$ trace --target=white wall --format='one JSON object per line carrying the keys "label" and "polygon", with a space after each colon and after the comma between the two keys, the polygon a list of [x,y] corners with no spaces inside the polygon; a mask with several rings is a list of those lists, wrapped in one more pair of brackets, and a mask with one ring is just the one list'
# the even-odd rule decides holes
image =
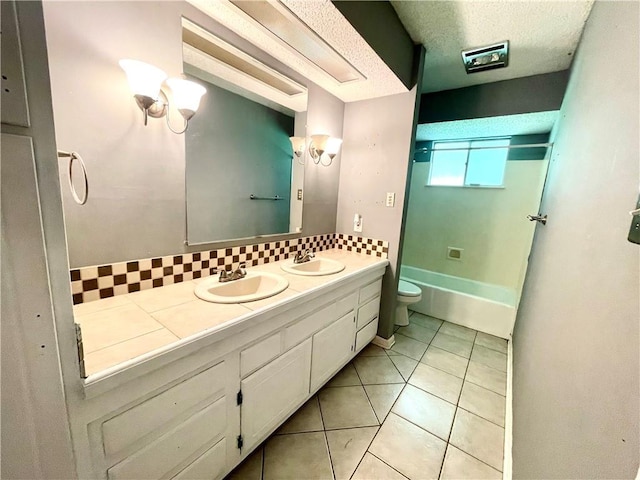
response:
{"label": "white wall", "polygon": [[[410,199],[406,222],[402,263],[419,268],[520,290],[521,274],[526,265],[535,226],[526,219],[526,214],[537,214],[545,176],[547,162],[539,160],[507,161],[505,169],[504,188],[497,189],[489,188],[425,187],[431,162],[421,162],[413,164]],[[448,246],[463,248],[461,261],[447,259]]]}
{"label": "white wall", "polygon": [[639,182],[639,4],[635,2],[596,2],[579,45],[554,140],[555,144],[542,210],[550,216],[547,225],[537,228],[530,266],[514,334],[514,415],[513,470],[515,478],[633,478],[638,470],[639,452],[640,358],[639,335],[640,246],[629,243],[626,239],[631,219],[627,212],[635,206]]}
{"label": "white wall", "polygon": [[[411,145],[416,87],[411,92],[371,100],[349,103],[345,106],[344,137],[338,201],[337,232],[389,241],[389,258],[391,267],[385,276],[378,334],[388,339],[393,333],[393,316],[397,281],[396,274],[398,263],[405,191]],[[353,219],[355,212],[363,216],[363,233],[353,233]],[[385,207],[386,192],[396,192],[395,207]]]}

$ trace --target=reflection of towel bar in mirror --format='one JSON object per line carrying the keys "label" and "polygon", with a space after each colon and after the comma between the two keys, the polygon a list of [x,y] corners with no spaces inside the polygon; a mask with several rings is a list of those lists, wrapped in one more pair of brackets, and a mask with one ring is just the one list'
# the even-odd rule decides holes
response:
{"label": "reflection of towel bar in mirror", "polygon": [[248,197],[252,200],[284,200],[284,198],[278,195],[276,195],[272,197],[265,197],[257,196],[253,194],[252,194]]}

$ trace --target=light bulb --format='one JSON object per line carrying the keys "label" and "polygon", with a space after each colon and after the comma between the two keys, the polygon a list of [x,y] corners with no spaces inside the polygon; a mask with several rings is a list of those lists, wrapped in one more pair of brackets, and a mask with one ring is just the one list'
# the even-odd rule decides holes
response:
{"label": "light bulb", "polygon": [[305,147],[305,138],[303,137],[289,137],[290,140],[292,145],[293,152],[297,158],[301,157],[304,151]]}

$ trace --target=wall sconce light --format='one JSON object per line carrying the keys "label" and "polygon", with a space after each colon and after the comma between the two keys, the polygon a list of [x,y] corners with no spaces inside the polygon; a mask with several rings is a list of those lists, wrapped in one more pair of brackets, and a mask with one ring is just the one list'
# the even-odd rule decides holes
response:
{"label": "wall sconce light", "polygon": [[290,141],[291,141],[293,153],[297,160],[301,165],[305,164],[303,156],[305,151],[305,137],[289,137]]}
{"label": "wall sconce light", "polygon": [[[167,74],[157,67],[135,60],[123,59],[118,62],[125,72],[131,89],[137,104],[144,114],[144,123],[146,127],[148,117],[159,118],[166,116],[168,128],[176,134],[182,134],[187,130],[189,121],[197,111],[201,98],[207,92],[204,87],[194,82],[180,78],[167,78]],[[165,80],[172,94],[172,100],[175,107],[180,113],[184,119],[185,123],[184,129],[180,131],[174,130],[170,123],[168,112],[170,105],[166,93],[161,89]]]}
{"label": "wall sconce light", "polygon": [[[324,166],[330,166],[334,158],[337,154],[340,148],[343,139],[328,136],[330,135],[321,134],[311,135],[311,141],[309,147],[309,152],[315,164],[321,164]],[[327,156],[329,159],[328,163],[324,163]]]}

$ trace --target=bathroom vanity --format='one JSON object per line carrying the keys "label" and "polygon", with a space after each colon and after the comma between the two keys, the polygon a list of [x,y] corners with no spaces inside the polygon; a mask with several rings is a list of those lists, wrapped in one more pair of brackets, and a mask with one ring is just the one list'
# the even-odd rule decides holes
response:
{"label": "bathroom vanity", "polygon": [[258,307],[235,318],[224,320],[201,332],[186,337],[175,343],[91,376],[85,382],[85,401],[73,427],[81,477],[113,479],[168,478],[221,478],[238,464],[376,336],[382,279],[388,260],[334,249],[320,254],[345,264],[345,269],[338,274],[313,277],[298,276],[286,273],[279,267],[289,260],[252,267],[256,271],[281,272],[291,283],[285,294],[261,301]]}

